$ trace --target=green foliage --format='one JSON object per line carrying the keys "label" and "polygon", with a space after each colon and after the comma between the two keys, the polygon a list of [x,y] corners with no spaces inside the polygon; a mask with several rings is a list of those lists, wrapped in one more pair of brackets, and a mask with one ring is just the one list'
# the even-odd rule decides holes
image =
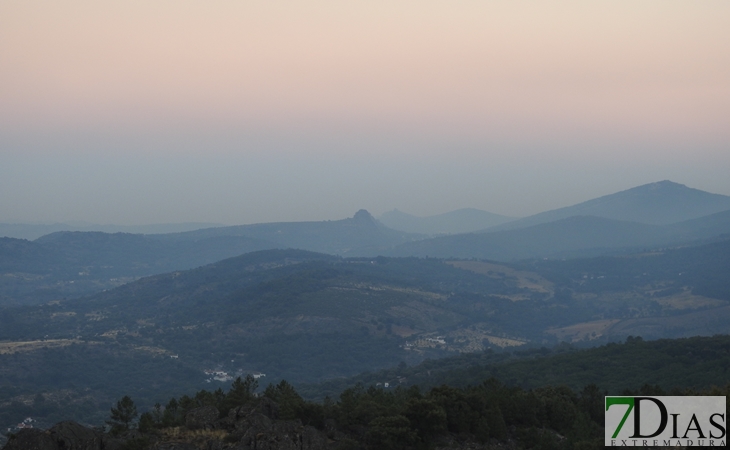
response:
{"label": "green foliage", "polygon": [[162,417],[161,423],[163,427],[173,427],[181,425],[184,423],[184,412],[175,398],[171,398],[169,402],[166,405],[163,412]]}
{"label": "green foliage", "polygon": [[240,376],[233,382],[229,391],[217,404],[222,416],[225,416],[231,408],[244,405],[254,398],[254,394],[258,386],[258,381],[249,374],[242,380]]}
{"label": "green foliage", "polygon": [[447,427],[447,415],[445,410],[435,401],[427,399],[412,398],[406,404],[404,410],[404,414],[410,423],[410,425],[422,439],[427,440],[433,436],[443,433]]}
{"label": "green foliage", "polygon": [[143,437],[141,438],[129,439],[122,444],[120,450],[146,450],[150,448],[151,444],[151,440],[147,437]]}
{"label": "green foliage", "polygon": [[302,419],[304,416],[304,409],[305,403],[303,399],[287,381],[283,380],[276,385],[269,385],[264,392],[265,396],[271,399],[279,405],[279,417],[284,420]]}
{"label": "green foliage", "polygon": [[140,432],[144,433],[148,433],[155,429],[156,425],[153,414],[149,412],[144,412],[146,413],[141,414],[138,424],[138,428]]}
{"label": "green foliage", "polygon": [[106,423],[111,426],[112,433],[118,433],[129,430],[132,424],[138,415],[137,409],[132,399],[128,396],[125,396],[117,402],[116,407],[112,407],[110,411],[110,418]]}
{"label": "green foliage", "polygon": [[377,417],[369,423],[369,429],[365,438],[366,442],[373,448],[388,450],[398,450],[406,448],[416,443],[418,439],[417,432],[411,429],[409,419],[401,415],[394,416],[383,416]]}
{"label": "green foliage", "polygon": [[[304,400],[292,385],[284,380],[265,389],[264,396],[277,404],[280,420],[300,420],[304,424],[312,425],[336,438],[333,447],[344,450],[367,449],[430,449],[436,441],[447,439],[502,445],[510,441],[519,448],[570,449],[597,449],[603,445],[603,393],[594,385],[588,385],[578,392],[559,384],[527,390],[509,386],[493,378],[472,386],[458,387],[443,385],[424,391],[417,387],[386,389],[357,385],[342,392],[337,401],[327,398],[321,403]],[[164,409],[158,404],[153,410],[142,414],[139,421],[140,436],[126,442],[124,449],[143,450],[151,445],[156,428],[180,426],[186,410],[203,405],[223,406],[229,398],[247,399],[245,404],[253,406],[260,400],[251,394],[256,383],[249,379],[238,379],[227,393],[201,390],[194,394],[171,399]],[[112,410],[117,435],[125,429],[137,414],[130,397],[126,396]],[[722,388],[714,388],[702,391],[674,391],[674,395],[730,395],[730,384]],[[626,391],[627,395],[661,395],[666,392],[659,386],[646,384],[634,391]],[[223,442],[234,443],[239,438],[232,434]]]}
{"label": "green foliage", "polygon": [[[0,340],[37,341],[83,336],[71,345],[0,356],[1,397],[12,400],[0,404],[0,420],[9,425],[25,414],[52,422],[71,414],[85,422],[99,423],[106,418],[108,404],[128,393],[142,406],[165,402],[172,395],[189,394],[176,418],[165,420],[180,424],[182,412],[197,405],[214,404],[222,413],[247,399],[214,391],[194,397],[202,379],[201,367],[220,366],[229,373],[244,367],[270,374],[266,380],[291,382],[305,399],[335,397],[358,381],[367,386],[378,382],[463,387],[493,377],[523,388],[565,384],[575,391],[590,383],[614,394],[646,382],[666,387],[705,387],[726,375],[728,348],[720,337],[699,342],[653,343],[645,336],[630,348],[606,346],[580,357],[569,344],[554,350],[532,348],[527,352],[498,349],[436,361],[454,353],[454,349],[422,348],[405,351],[404,344],[425,335],[471,329],[497,336],[519,337],[551,347],[559,340],[544,330],[598,320],[622,320],[613,328],[622,341],[632,328],[682,334],[727,329],[727,308],[713,306],[678,310],[663,306],[663,301],[678,293],[711,295],[722,300],[730,243],[720,242],[709,246],[670,250],[649,255],[562,261],[531,261],[512,266],[546,278],[554,284],[543,291],[527,289],[513,276],[475,274],[439,260],[408,258],[340,258],[292,250],[253,253],[192,270],[146,278],[88,298],[22,308],[0,308]],[[619,338],[595,336],[595,340],[574,345],[595,345]],[[317,423],[319,412],[302,413]],[[369,370],[354,380],[346,377]],[[477,342],[490,346],[489,338]],[[302,386],[327,380],[327,384]]]}

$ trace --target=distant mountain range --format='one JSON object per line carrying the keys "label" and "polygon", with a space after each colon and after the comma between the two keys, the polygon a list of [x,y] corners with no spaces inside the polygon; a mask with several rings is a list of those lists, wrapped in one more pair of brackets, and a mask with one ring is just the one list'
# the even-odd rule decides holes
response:
{"label": "distant mountain range", "polygon": [[488,228],[476,233],[447,236],[401,244],[386,254],[392,256],[447,257],[478,258],[505,261],[539,257],[565,257],[588,256],[635,250],[646,247],[686,244],[693,241],[711,239],[730,232],[730,197],[706,192],[668,181],[645,185],[564,208],[549,211]]}
{"label": "distant mountain range", "polygon": [[189,269],[258,250],[295,248],[331,254],[353,256],[376,255],[399,244],[424,237],[389,229],[376,221],[366,210],[360,210],[351,218],[335,221],[274,223],[211,228],[179,233],[148,235],[123,233],[77,232],[63,231],[49,234],[32,241],[0,237],[0,276],[0,297],[0,304],[39,303],[65,297],[74,297],[112,288],[140,277],[178,270]]}
{"label": "distant mountain range", "polygon": [[180,233],[154,236],[164,242],[189,242],[203,239],[231,237],[245,237],[269,243],[271,248],[295,248],[338,255],[349,256],[375,255],[398,244],[423,238],[425,236],[390,229],[379,222],[367,211],[361,209],[351,218],[333,221],[291,222],[269,223],[212,228]]}
{"label": "distant mountain range", "polygon": [[42,302],[65,297],[74,297],[112,288],[140,277],[196,267],[257,250],[294,248],[342,256],[401,256],[405,257],[472,258],[508,261],[530,258],[563,258],[623,253],[664,246],[674,246],[713,240],[730,233],[730,197],[705,192],[667,181],[637,187],[568,207],[496,225],[474,233],[465,233],[429,238],[433,234],[477,227],[510,219],[483,211],[466,209],[421,219],[395,210],[382,217],[391,227],[395,223],[403,229],[422,230],[424,234],[395,230],[376,220],[365,210],[358,211],[353,217],[335,221],[270,223],[208,228],[161,234],[142,234],[65,231],[48,234],[33,241],[0,237],[0,304]]}
{"label": "distant mountain range", "polygon": [[543,223],[553,222],[575,216],[593,216],[616,220],[657,225],[666,225],[709,215],[730,209],[730,196],[714,194],[688,187],[684,185],[666,180],[644,185],[570,206],[544,212],[489,228],[483,231],[495,231],[522,228]]}
{"label": "distant mountain range", "polygon": [[192,222],[190,223],[172,223],[166,224],[132,225],[127,226],[123,225],[75,224],[58,223],[46,224],[6,223],[0,223],[0,237],[7,237],[21,239],[34,240],[42,236],[53,233],[63,231],[118,233],[153,234],[174,233],[213,227],[222,226],[220,224],[203,222]]}
{"label": "distant mountain range", "polygon": [[730,210],[670,225],[654,225],[590,216],[574,216],[554,221],[517,229],[446,236],[402,244],[387,252],[388,256],[407,256],[445,258],[473,258],[503,261],[548,257],[557,258],[600,255],[634,251],[660,246],[673,246],[717,238],[730,233]]}
{"label": "distant mountain range", "polygon": [[378,219],[381,223],[392,229],[415,233],[430,235],[453,234],[474,232],[515,220],[515,218],[501,215],[473,208],[465,208],[441,214],[424,217],[419,217],[405,213],[396,209],[382,214]]}

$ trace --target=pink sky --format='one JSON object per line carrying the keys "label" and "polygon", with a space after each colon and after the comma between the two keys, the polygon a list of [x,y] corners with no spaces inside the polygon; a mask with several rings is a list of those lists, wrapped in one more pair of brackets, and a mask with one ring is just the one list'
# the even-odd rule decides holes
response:
{"label": "pink sky", "polygon": [[[618,156],[648,163],[660,157],[680,166],[698,160],[708,166],[730,168],[730,1],[554,1],[305,1],[63,1],[0,1],[0,139],[6,140],[0,152],[28,154],[32,149],[69,157],[86,152],[127,153],[141,150],[158,154],[193,153],[302,153],[316,157],[428,157],[437,165],[442,157],[461,157],[473,164],[489,156],[511,167],[522,160],[544,159],[555,163],[578,157],[583,165],[612,163]],[[730,194],[730,185],[698,175],[688,180],[698,187]],[[242,145],[179,145],[183,135],[206,141],[241,139]],[[251,135],[290,143],[261,146],[243,145]],[[100,146],[110,135],[120,142],[143,141],[143,145]],[[602,190],[613,191],[607,180],[620,178],[605,172]],[[631,187],[615,182],[616,190]]]}

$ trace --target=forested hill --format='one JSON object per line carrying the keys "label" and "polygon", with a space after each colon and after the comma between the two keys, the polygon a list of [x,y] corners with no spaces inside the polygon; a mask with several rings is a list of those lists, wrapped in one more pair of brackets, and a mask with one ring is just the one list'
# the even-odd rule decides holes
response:
{"label": "forested hill", "polygon": [[[282,380],[264,387],[251,375],[235,380],[228,390],[201,390],[154,405],[138,404],[127,394],[113,405],[107,417],[108,432],[87,428],[73,422],[59,423],[46,432],[31,428],[10,435],[4,450],[82,448],[86,450],[127,449],[193,449],[197,448],[335,450],[422,450],[436,448],[443,450],[544,448],[557,449],[603,449],[604,395],[719,395],[729,397],[728,375],[730,340],[726,335],[709,338],[648,342],[637,338],[591,350],[545,349],[502,356],[501,362],[492,354],[470,355],[439,361],[431,361],[409,369],[403,366],[363,376],[323,400],[314,402],[301,396],[308,391]],[[375,375],[380,382],[354,383]],[[726,436],[716,437],[720,446],[727,442]],[[395,373],[398,378],[385,381]]]}
{"label": "forested hill", "polygon": [[295,248],[337,255],[375,255],[395,245],[415,239],[420,236],[389,229],[376,221],[367,211],[361,210],[351,218],[335,221],[278,223],[211,228],[191,232],[149,235],[122,233],[80,232],[57,232],[29,241],[21,239],[0,238],[0,305],[23,304],[37,304],[64,298],[80,297],[116,287],[142,277],[178,270],[186,270],[258,250]]}
{"label": "forested hill", "polygon": [[[730,332],[730,285],[726,276],[730,261],[730,240],[701,246],[624,256],[562,261],[538,260],[510,266],[487,261],[402,258],[345,258],[297,250],[271,250],[255,252],[199,268],[149,277],[88,298],[52,301],[42,305],[0,309],[0,376],[12,382],[0,386],[0,419],[15,420],[35,404],[50,417],[64,410],[97,420],[114,397],[128,393],[143,402],[164,401],[172,392],[188,392],[212,377],[204,372],[213,369],[229,374],[262,372],[268,381],[313,382],[340,378],[399,365],[416,366],[420,361],[493,348],[498,358],[515,348],[551,346],[562,341],[591,346],[642,335],[644,339],[709,335]],[[553,372],[535,368],[533,373]]]}
{"label": "forested hill", "polygon": [[627,390],[636,390],[645,385],[655,387],[666,393],[681,391],[688,388],[700,390],[730,384],[730,335],[717,335],[710,337],[698,337],[649,341],[631,336],[621,343],[611,343],[593,348],[581,348],[565,344],[549,348],[508,351],[488,351],[430,360],[411,367],[402,365],[345,379],[301,386],[300,391],[306,398],[321,399],[326,396],[335,397],[345,389],[358,384],[366,386],[388,384],[394,386],[419,386],[423,388],[447,385],[454,387],[475,386],[492,377],[510,386],[518,386],[524,389],[533,389],[551,385],[562,385],[578,391],[590,383],[611,395],[620,395]]}
{"label": "forested hill", "polygon": [[407,256],[449,258],[472,258],[508,261],[536,258],[574,258],[607,255],[629,254],[647,249],[695,245],[730,237],[730,211],[723,211],[712,215],[668,225],[647,224],[594,216],[575,216],[515,229],[452,235],[403,243],[384,253],[390,256]]}

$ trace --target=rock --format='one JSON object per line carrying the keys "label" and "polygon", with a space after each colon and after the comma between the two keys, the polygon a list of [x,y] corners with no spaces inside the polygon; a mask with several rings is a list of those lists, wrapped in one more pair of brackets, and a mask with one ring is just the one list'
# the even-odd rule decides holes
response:
{"label": "rock", "polygon": [[244,418],[253,412],[256,409],[250,405],[244,405],[236,407],[230,409],[228,413],[228,419],[234,422],[243,418]]}
{"label": "rock", "polygon": [[262,433],[266,432],[272,428],[273,422],[267,417],[262,414],[255,412],[251,412],[249,415],[238,419],[234,424],[234,428],[230,432],[230,439],[233,441],[241,441],[246,435]]}
{"label": "rock", "polygon": [[185,417],[185,422],[186,426],[189,430],[204,429],[211,429],[215,428],[215,425],[218,420],[220,414],[217,408],[213,406],[205,406],[193,409],[188,412]]}
{"label": "rock", "polygon": [[252,403],[229,409],[228,418],[234,421],[236,421],[248,416],[255,412],[263,415],[273,420],[277,420],[279,416],[279,407],[275,402],[267,397],[264,397],[259,399],[256,403]]}
{"label": "rock", "polygon": [[256,407],[256,411],[260,412],[260,413],[273,420],[277,420],[279,417],[279,406],[274,401],[267,397],[262,397],[259,401]]}
{"label": "rock", "polygon": [[223,450],[223,443],[220,441],[215,441],[211,440],[207,442],[206,446],[206,450]]}
{"label": "rock", "polygon": [[55,440],[47,433],[37,429],[24,429],[19,431],[16,435],[10,438],[3,450],[60,450],[60,449]]}
{"label": "rock", "polygon": [[107,435],[103,435],[102,448],[104,450],[122,450],[126,443],[126,441],[124,440]]}
{"label": "rock", "polygon": [[165,444],[160,444],[154,447],[155,450],[198,450],[198,448],[192,444],[186,443],[163,443]]}
{"label": "rock", "polygon": [[298,419],[294,421],[288,421],[274,422],[266,429],[253,426],[247,429],[237,448],[241,450],[323,450],[327,448],[327,439],[325,435],[314,428],[309,426],[304,427]]}
{"label": "rock", "polygon": [[300,441],[302,450],[313,450],[326,449],[328,446],[328,440],[325,434],[319,431],[315,428],[311,426],[305,426],[301,433],[301,437]]}
{"label": "rock", "polygon": [[65,421],[57,424],[48,430],[48,434],[54,439],[60,449],[65,450],[102,450],[102,439],[101,434],[91,429],[72,421]]}

